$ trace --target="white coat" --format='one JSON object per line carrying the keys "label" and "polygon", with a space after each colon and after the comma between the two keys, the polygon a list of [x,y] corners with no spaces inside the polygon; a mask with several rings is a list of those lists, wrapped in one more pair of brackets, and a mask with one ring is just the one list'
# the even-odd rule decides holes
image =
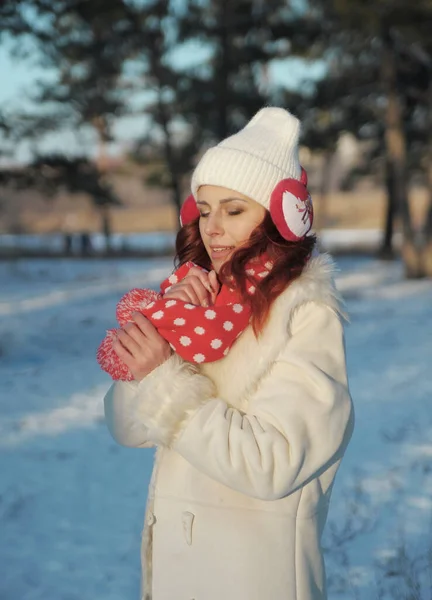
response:
{"label": "white coat", "polygon": [[320,541],[327,514],[333,481],[352,432],[353,412],[347,381],[343,332],[337,295],[332,280],[332,262],[322,254],[310,260],[302,275],[273,302],[269,320],[257,340],[249,325],[224,359],[198,366],[184,361],[175,353],[140,382],[120,382],[112,385],[105,398],[106,421],[113,436],[120,444],[136,447],[158,446],[148,500],[142,550],[143,585],[142,600],[322,600],[326,598],[325,571]]}

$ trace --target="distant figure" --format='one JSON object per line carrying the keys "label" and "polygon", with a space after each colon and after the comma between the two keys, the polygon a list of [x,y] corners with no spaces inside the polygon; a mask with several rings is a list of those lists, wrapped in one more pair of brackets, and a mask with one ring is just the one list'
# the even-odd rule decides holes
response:
{"label": "distant figure", "polygon": [[[192,194],[182,207],[181,228],[177,237],[177,268],[190,262],[195,266],[159,293],[157,310],[130,312],[111,345],[133,381],[115,381],[105,397],[105,416],[112,436],[122,445],[140,448],[158,447],[149,491],[142,547],[142,600],[324,600],[326,596],[325,570],[320,542],[327,515],[333,482],[353,430],[353,411],[347,380],[341,311],[333,280],[333,261],[314,250],[316,239],[311,233],[313,208],[298,157],[299,120],[285,110],[271,107],[260,110],[245,128],[207,151],[192,174]],[[224,335],[238,326],[235,338]],[[210,350],[217,350],[216,359],[210,360]],[[172,327],[177,343],[168,337]],[[246,313],[246,322],[236,321]]]}

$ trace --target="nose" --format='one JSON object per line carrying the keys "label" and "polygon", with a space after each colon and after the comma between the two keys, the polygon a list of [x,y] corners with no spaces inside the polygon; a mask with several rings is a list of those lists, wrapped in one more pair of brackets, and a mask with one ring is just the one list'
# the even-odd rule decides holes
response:
{"label": "nose", "polygon": [[204,228],[205,234],[209,236],[209,237],[223,234],[224,230],[223,229],[221,216],[216,212],[209,214],[205,222],[205,226]]}

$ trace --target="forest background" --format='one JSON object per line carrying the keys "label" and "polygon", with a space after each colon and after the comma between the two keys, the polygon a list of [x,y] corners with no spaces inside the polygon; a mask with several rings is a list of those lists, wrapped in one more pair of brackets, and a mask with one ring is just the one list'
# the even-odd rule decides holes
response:
{"label": "forest background", "polygon": [[95,254],[91,233],[100,230],[106,238],[101,252],[111,255],[119,251],[113,244],[114,232],[176,231],[179,206],[188,193],[189,176],[194,164],[207,146],[237,130],[263,105],[281,105],[303,120],[302,161],[308,170],[317,213],[316,228],[380,227],[382,233],[374,250],[387,259],[401,253],[407,277],[432,276],[432,49],[430,38],[432,1],[422,0],[411,3],[401,0],[234,0],[158,0],[4,0],[0,7],[0,46],[14,64],[28,69],[28,83],[0,103],[0,229],[3,234],[63,233],[61,254]]}

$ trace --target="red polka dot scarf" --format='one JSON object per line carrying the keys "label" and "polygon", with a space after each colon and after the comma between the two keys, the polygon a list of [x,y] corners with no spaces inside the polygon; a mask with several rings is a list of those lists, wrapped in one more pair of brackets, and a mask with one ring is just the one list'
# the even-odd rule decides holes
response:
{"label": "red polka dot scarf", "polygon": [[[241,303],[238,291],[226,285],[222,285],[214,305],[207,308],[175,299],[164,299],[164,294],[171,286],[184,278],[195,264],[188,261],[162,282],[159,293],[148,289],[133,289],[120,299],[116,311],[116,317],[121,327],[132,320],[131,314],[135,311],[141,312],[156,327],[158,331],[170,344],[174,351],[186,360],[195,363],[213,362],[225,357],[236,339],[249,324],[251,313],[249,304]],[[97,351],[97,359],[100,365],[113,379],[131,381],[133,377],[128,368],[120,359],[113,349],[112,344],[118,329],[110,329]],[[254,294],[258,282],[267,276],[273,265],[271,261],[264,255],[253,260],[248,264],[246,272],[253,283],[248,283],[247,290],[250,295]]]}

